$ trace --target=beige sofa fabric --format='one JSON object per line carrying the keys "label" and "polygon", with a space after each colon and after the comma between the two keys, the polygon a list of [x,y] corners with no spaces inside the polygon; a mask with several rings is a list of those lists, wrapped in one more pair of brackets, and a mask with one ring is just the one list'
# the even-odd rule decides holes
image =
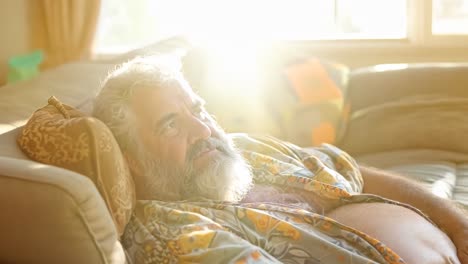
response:
{"label": "beige sofa fabric", "polygon": [[44,72],[35,78],[30,80],[6,85],[0,88],[0,133],[7,132],[17,127],[24,125],[33,112],[44,104],[50,96],[54,95],[64,103],[72,106],[86,113],[91,113],[92,101],[99,90],[101,81],[105,78],[109,71],[115,68],[115,64],[103,64],[86,62],[66,64]]}
{"label": "beige sofa fabric", "polygon": [[0,263],[125,263],[125,255],[118,238],[117,232],[105,205],[93,183],[87,178],[79,174],[66,170],[30,161],[4,157],[0,157],[0,185],[2,189],[0,193],[0,210],[2,214],[0,218]]}
{"label": "beige sofa fabric", "polygon": [[37,108],[43,105],[51,95],[56,95],[65,102],[89,114],[92,100],[98,91],[100,82],[114,65],[109,64],[73,63],[45,72],[33,80],[5,86],[0,89],[0,112],[0,187],[1,210],[0,225],[0,263],[127,263],[124,251],[119,241],[119,237],[111,216],[95,185],[86,177],[71,171],[31,161],[17,146],[16,139],[23,125]]}
{"label": "beige sofa fabric", "polygon": [[409,150],[402,150],[382,152],[367,154],[355,157],[358,162],[365,165],[379,168],[389,170],[417,181],[423,184],[426,188],[439,197],[451,199],[463,204],[468,208],[468,154],[440,150],[422,149],[411,149]]}
{"label": "beige sofa fabric", "polygon": [[468,133],[468,98],[427,96],[417,96],[366,108],[352,114],[346,133],[340,145],[351,154],[361,154],[397,150],[422,148],[444,150],[464,153],[468,153],[468,142],[465,137]]}
{"label": "beige sofa fabric", "polygon": [[29,160],[29,159],[21,150],[16,143],[16,140],[18,135],[21,131],[24,128],[20,127],[0,135],[0,157],[7,157],[19,159]]}
{"label": "beige sofa fabric", "polygon": [[394,171],[420,181],[435,194],[461,202],[468,206],[468,142],[466,138],[468,134],[468,63],[426,63],[422,64],[397,64],[379,65],[354,70],[351,75],[346,99],[351,103],[351,113],[345,133],[339,146],[365,164]]}
{"label": "beige sofa fabric", "polygon": [[379,105],[400,100],[404,98],[423,95],[429,95],[462,98],[468,98],[468,63],[413,63],[409,64],[385,64],[356,69],[351,74],[347,94],[347,98],[351,103],[351,107],[353,112],[372,106]]}
{"label": "beige sofa fabric", "polygon": [[454,200],[458,201],[463,204],[466,205],[467,210],[468,208],[468,163],[466,163],[457,166],[457,180],[456,185],[454,189],[453,196],[452,196]]}

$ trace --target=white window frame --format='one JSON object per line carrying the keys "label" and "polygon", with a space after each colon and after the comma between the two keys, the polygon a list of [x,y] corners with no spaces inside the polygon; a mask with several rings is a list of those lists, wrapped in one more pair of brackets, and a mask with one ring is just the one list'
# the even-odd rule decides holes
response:
{"label": "white window frame", "polygon": [[[403,39],[348,39],[326,40],[279,41],[275,44],[284,45],[302,51],[306,50],[311,51],[315,51],[333,54],[352,51],[360,51],[360,53],[368,53],[373,56],[388,56],[397,52],[402,52],[405,56],[409,57],[413,55],[421,57],[428,53],[434,53],[442,51],[454,54],[468,53],[468,35],[436,35],[432,34],[432,0],[407,0],[407,37]],[[109,54],[104,54],[94,54],[96,58],[110,57]]]}
{"label": "white window frame", "polygon": [[[355,39],[333,40],[321,40],[297,41],[296,45],[302,46],[306,45],[320,49],[335,49],[348,48],[365,49],[369,48],[374,49],[383,49],[387,48],[398,49],[437,48],[468,48],[468,35],[438,35],[432,34],[432,0],[407,0],[407,10],[408,14],[407,19],[407,37],[403,39]],[[328,48],[323,48],[325,46]]]}
{"label": "white window frame", "polygon": [[412,27],[408,24],[408,30],[413,30],[414,34],[408,34],[408,36],[413,36],[413,42],[420,45],[446,47],[466,47],[468,43],[468,35],[436,35],[432,33],[432,0],[409,0],[409,4],[413,5],[408,8],[409,12],[414,12],[409,14],[409,16],[413,15],[417,18],[416,22]]}

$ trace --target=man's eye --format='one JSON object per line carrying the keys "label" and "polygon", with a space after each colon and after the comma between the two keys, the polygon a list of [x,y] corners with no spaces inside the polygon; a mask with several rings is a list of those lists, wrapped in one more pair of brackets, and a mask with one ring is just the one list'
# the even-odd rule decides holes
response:
{"label": "man's eye", "polygon": [[177,125],[176,121],[171,121],[167,123],[166,123],[161,131],[164,136],[174,136],[178,134],[179,133],[179,129]]}

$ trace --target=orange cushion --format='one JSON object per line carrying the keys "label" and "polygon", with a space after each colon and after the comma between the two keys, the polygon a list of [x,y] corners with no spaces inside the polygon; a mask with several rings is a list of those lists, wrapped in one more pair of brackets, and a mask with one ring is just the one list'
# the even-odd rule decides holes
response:
{"label": "orange cushion", "polygon": [[273,113],[278,113],[279,120],[284,130],[284,137],[286,140],[301,146],[317,146],[323,143],[335,144],[341,139],[348,114],[349,102],[345,101],[345,98],[349,69],[344,65],[312,57],[305,57],[285,66],[285,75],[287,82],[286,87],[278,91],[274,98],[278,103],[271,104],[280,107]]}
{"label": "orange cushion", "polygon": [[48,105],[35,111],[17,138],[17,143],[24,153],[30,158],[37,161],[71,170],[86,176],[92,180],[106,203],[111,214],[119,234],[123,233],[124,229],[130,218],[135,204],[135,192],[134,183],[127,165],[118,145],[108,127],[96,118],[90,117],[71,107],[60,103],[55,97],[50,97]]}

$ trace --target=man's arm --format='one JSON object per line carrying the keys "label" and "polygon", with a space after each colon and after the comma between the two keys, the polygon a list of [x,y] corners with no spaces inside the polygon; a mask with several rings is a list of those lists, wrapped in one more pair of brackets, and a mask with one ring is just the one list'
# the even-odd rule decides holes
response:
{"label": "man's arm", "polygon": [[453,202],[436,196],[431,193],[418,183],[400,176],[391,173],[360,166],[360,169],[364,183],[364,187],[363,192],[377,195],[414,206],[429,216],[431,220],[439,226],[452,240],[456,246],[458,251],[458,255],[462,263],[468,263],[468,217],[464,211]]}

